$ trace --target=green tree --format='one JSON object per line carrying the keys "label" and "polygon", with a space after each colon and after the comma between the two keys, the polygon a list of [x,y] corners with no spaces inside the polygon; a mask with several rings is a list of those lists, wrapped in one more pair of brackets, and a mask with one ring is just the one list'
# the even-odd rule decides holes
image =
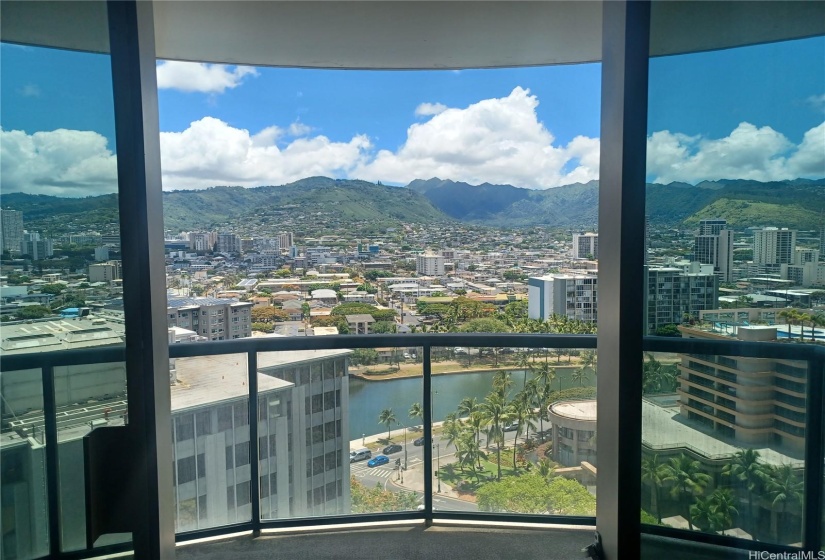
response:
{"label": "green tree", "polygon": [[651,492],[652,508],[660,525],[662,521],[661,512],[661,498],[660,491],[665,481],[669,475],[669,470],[666,465],[659,462],[659,454],[654,454],[642,459],[641,470],[643,482],[651,485]]}
{"label": "green tree", "polygon": [[496,482],[491,482],[483,485],[476,493],[479,510],[488,512],[507,513],[542,514],[548,512],[550,503],[554,495],[551,489],[549,481],[535,473],[529,473],[516,477],[507,477]]}
{"label": "green tree", "polygon": [[767,471],[768,475],[765,481],[765,488],[767,496],[771,501],[771,529],[775,543],[779,541],[779,520],[780,514],[784,514],[789,506],[801,506],[804,489],[804,484],[802,478],[796,472],[792,466],[786,464],[774,467],[770,467]]}
{"label": "green tree", "polygon": [[764,465],[760,460],[760,452],[754,449],[742,449],[734,454],[730,462],[723,467],[722,475],[731,479],[736,486],[742,486],[747,491],[748,499],[748,515],[754,527],[756,524],[756,515],[754,509],[755,503],[762,489],[767,473]]}
{"label": "green tree", "polygon": [[19,319],[29,320],[30,319],[38,319],[47,317],[53,314],[51,309],[49,307],[41,305],[25,305],[14,311],[14,315]]}
{"label": "green tree", "polygon": [[353,513],[371,513],[405,511],[414,511],[418,505],[419,497],[413,492],[393,492],[385,489],[379,484],[370,490],[356,478],[352,476],[350,480],[350,491]]}
{"label": "green tree", "polygon": [[480,411],[488,427],[487,432],[488,440],[496,442],[497,466],[497,479],[501,481],[501,454],[504,444],[504,423],[510,420],[511,416],[511,411],[503,395],[496,391],[492,391],[480,405]]}
{"label": "green tree", "polygon": [[274,327],[271,323],[257,322],[253,322],[251,325],[252,330],[267,333],[271,333],[275,331]]}
{"label": "green tree", "polygon": [[370,365],[378,362],[379,358],[379,354],[376,350],[369,348],[362,349],[357,349],[353,350],[350,356],[350,361],[355,365]]}
{"label": "green tree", "polygon": [[422,405],[417,402],[413,403],[408,412],[410,418],[414,420],[417,419],[423,419],[423,413],[424,413]]}
{"label": "green tree", "polygon": [[580,367],[575,369],[571,375],[571,382],[577,383],[581,386],[583,386],[585,382],[589,380],[586,368]]}
{"label": "green tree", "polygon": [[396,333],[397,327],[396,322],[382,321],[377,321],[371,325],[371,332],[374,334],[392,334]]}
{"label": "green tree", "polygon": [[387,440],[389,441],[391,438],[391,428],[393,424],[397,423],[397,420],[392,409],[388,408],[382,410],[380,414],[378,419],[379,423],[387,425],[388,431],[388,435]]}
{"label": "green tree", "polygon": [[677,502],[683,506],[691,530],[693,530],[693,523],[689,505],[689,500],[700,495],[711,480],[710,476],[702,471],[700,462],[692,459],[681,453],[678,457],[671,458],[666,466],[668,470],[665,482],[671,484],[671,495]]}
{"label": "green tree", "polygon": [[51,283],[49,284],[45,284],[40,287],[41,294],[43,293],[55,295],[59,295],[65,290],[65,286],[63,284],[55,283]]}

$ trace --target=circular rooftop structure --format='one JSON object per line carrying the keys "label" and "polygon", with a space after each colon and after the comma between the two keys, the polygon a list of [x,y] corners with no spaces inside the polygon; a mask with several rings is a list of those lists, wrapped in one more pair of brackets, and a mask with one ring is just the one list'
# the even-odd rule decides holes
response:
{"label": "circular rooftop structure", "polygon": [[597,414],[597,404],[595,400],[585,400],[581,401],[560,401],[550,405],[549,410],[551,416],[555,416],[560,420],[567,419],[595,423]]}

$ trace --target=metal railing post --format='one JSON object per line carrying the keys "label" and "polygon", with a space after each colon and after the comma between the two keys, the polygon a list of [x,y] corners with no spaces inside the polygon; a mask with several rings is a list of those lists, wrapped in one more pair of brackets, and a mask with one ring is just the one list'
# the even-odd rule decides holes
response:
{"label": "metal railing post", "polygon": [[50,555],[54,557],[60,554],[61,547],[60,518],[58,436],[56,412],[56,399],[54,383],[54,371],[53,366],[45,366],[40,369],[42,373],[43,395],[44,430],[46,457],[46,482],[48,497],[48,526]]}
{"label": "metal railing post", "polygon": [[433,486],[432,479],[433,475],[432,464],[432,425],[434,413],[432,406],[432,385],[431,346],[427,343],[423,348],[423,384],[424,398],[423,415],[424,443],[423,447],[424,457],[424,515],[427,526],[431,525],[433,520]]}
{"label": "metal railing post", "polygon": [[257,352],[251,350],[247,355],[249,403],[248,407],[249,419],[249,437],[250,443],[249,447],[250,473],[250,499],[252,507],[251,517],[252,529],[255,536],[259,536],[261,527],[260,504],[259,454],[258,423],[259,412],[257,364]]}

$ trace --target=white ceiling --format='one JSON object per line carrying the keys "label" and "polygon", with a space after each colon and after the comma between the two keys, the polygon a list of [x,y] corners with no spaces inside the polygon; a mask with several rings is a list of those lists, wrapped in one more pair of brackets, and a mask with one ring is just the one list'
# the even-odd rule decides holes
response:
{"label": "white ceiling", "polygon": [[[156,49],[158,58],[271,66],[388,69],[411,69],[470,68],[591,62],[601,59],[602,4],[598,1],[355,1],[224,1],[180,0],[154,2]],[[651,54],[660,55],[706,50],[825,34],[825,1],[741,1],[653,2],[652,14]],[[105,3],[88,1],[27,2],[4,0],[0,5],[0,39],[7,41],[98,52],[108,52]]]}

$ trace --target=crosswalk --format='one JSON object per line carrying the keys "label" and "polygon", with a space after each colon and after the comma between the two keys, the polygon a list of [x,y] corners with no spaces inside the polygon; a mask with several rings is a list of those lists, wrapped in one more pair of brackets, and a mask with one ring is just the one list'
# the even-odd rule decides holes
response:
{"label": "crosswalk", "polygon": [[389,478],[392,474],[398,472],[394,466],[386,465],[375,467],[368,467],[366,461],[350,464],[351,475],[352,474],[358,477],[362,477],[367,474],[374,477],[381,478]]}

